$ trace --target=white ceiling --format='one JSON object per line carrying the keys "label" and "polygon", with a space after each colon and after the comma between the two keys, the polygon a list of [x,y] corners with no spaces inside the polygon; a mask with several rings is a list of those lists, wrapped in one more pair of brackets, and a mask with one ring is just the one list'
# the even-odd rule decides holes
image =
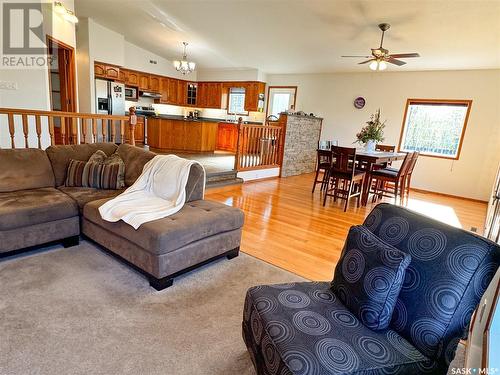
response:
{"label": "white ceiling", "polygon": [[127,40],[170,60],[180,58],[182,41],[189,41],[188,56],[198,63],[199,68],[211,69],[244,68],[256,68],[268,73],[305,73],[351,71],[367,71],[367,65],[359,66],[356,59],[341,59],[340,55],[366,55],[380,43],[380,33],[376,24],[386,21],[393,26],[386,35],[384,46],[392,53],[419,52],[422,58],[407,60],[408,64],[402,67],[391,66],[390,70],[479,69],[500,68],[500,0],[494,0],[399,0],[395,1],[381,0],[348,1],[343,0],[122,0],[74,0],[78,17],[91,17],[100,24],[124,35]]}

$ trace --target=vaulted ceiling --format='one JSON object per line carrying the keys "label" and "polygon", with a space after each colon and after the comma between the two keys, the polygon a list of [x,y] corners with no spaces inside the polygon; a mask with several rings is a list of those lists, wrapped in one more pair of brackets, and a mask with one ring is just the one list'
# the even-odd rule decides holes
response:
{"label": "vaulted ceiling", "polygon": [[168,59],[176,59],[181,55],[181,41],[189,41],[188,55],[204,69],[256,68],[268,73],[306,73],[352,71],[367,71],[367,67],[357,65],[358,59],[342,59],[340,55],[365,55],[380,44],[380,33],[376,24],[388,21],[392,26],[386,35],[384,46],[393,53],[420,52],[421,58],[407,60],[408,64],[402,67],[391,67],[391,70],[477,69],[500,68],[500,0],[474,0],[364,0],[181,0],[75,0],[76,16],[93,18],[98,23],[124,35],[127,40]]}

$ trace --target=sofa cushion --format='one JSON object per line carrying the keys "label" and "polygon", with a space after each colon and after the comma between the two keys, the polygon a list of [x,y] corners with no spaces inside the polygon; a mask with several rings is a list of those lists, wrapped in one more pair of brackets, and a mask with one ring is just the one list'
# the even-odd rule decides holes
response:
{"label": "sofa cushion", "polygon": [[89,202],[96,200],[107,198],[112,198],[122,193],[125,189],[115,190],[106,190],[93,188],[79,187],[72,187],[62,186],[58,188],[58,189],[69,196],[76,201],[79,210],[81,215],[83,212],[83,207]]}
{"label": "sofa cushion", "polygon": [[296,283],[258,286],[248,290],[243,311],[243,336],[258,374],[316,374],[404,374],[447,373],[442,369],[437,369],[435,364],[393,330],[375,332],[363,325],[359,319],[346,308],[329,288],[329,282],[300,282]]}
{"label": "sofa cushion", "polygon": [[32,225],[73,217],[78,215],[78,211],[76,203],[70,197],[54,188],[40,188],[6,193],[0,193],[0,230],[9,230]]}
{"label": "sofa cushion", "polygon": [[0,149],[0,192],[10,192],[19,190],[32,189],[47,187],[54,187],[54,176],[50,162],[46,154],[43,150],[35,149]]}
{"label": "sofa cushion", "polygon": [[411,256],[382,241],[376,236],[363,226],[353,226],[350,230],[339,261],[336,267],[332,286],[332,290],[344,305],[360,319],[364,325],[373,330],[384,330],[389,326],[397,299],[404,279],[405,271],[411,260]]}
{"label": "sofa cushion", "polygon": [[405,278],[392,318],[391,327],[428,357],[437,359],[439,362],[448,364],[453,359],[458,343],[468,326],[472,314],[498,268],[500,261],[500,246],[477,235],[445,224],[407,209],[384,203],[376,206],[367,217],[364,224],[368,229],[384,241],[411,255],[412,259],[406,271]]}
{"label": "sofa cushion", "polygon": [[123,161],[120,159],[113,163],[109,163],[85,162],[71,159],[68,165],[65,182],[65,186],[74,187],[87,187],[103,189],[121,189],[125,187],[124,180],[124,171],[125,167]]}
{"label": "sofa cushion", "polygon": [[131,186],[139,176],[142,173],[144,165],[153,158],[156,154],[134,146],[127,144],[121,144],[118,148],[116,152],[122,159],[125,163],[125,182],[126,186]]}
{"label": "sofa cushion", "polygon": [[137,230],[122,220],[114,223],[103,220],[100,215],[98,208],[108,200],[97,200],[85,205],[83,214],[86,219],[134,243],[153,254],[163,254],[173,251],[191,243],[207,237],[241,228],[243,224],[243,214],[241,210],[216,202],[201,200],[186,203],[182,209],[174,215],[142,224]]}
{"label": "sofa cushion", "polygon": [[63,145],[51,146],[46,149],[47,156],[50,160],[55,178],[55,182],[56,186],[60,186],[64,185],[68,163],[72,159],[86,161],[90,158],[90,156],[98,150],[104,151],[107,155],[111,155],[116,151],[117,147],[115,143],[96,143],[92,144],[70,145]]}

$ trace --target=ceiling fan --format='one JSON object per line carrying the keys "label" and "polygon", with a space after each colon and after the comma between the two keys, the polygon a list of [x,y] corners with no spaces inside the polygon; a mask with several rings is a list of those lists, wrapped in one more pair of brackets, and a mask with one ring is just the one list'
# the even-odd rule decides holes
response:
{"label": "ceiling fan", "polygon": [[386,23],[382,23],[378,25],[378,26],[382,33],[380,45],[379,47],[371,50],[371,56],[340,56],[351,58],[351,57],[360,58],[367,58],[368,60],[360,62],[359,64],[365,64],[370,63],[369,67],[373,70],[385,70],[387,67],[387,62],[399,66],[406,65],[406,62],[398,59],[403,58],[409,58],[420,57],[419,53],[409,53],[389,54],[389,50],[383,48],[383,44],[385,32],[390,28],[390,24]]}

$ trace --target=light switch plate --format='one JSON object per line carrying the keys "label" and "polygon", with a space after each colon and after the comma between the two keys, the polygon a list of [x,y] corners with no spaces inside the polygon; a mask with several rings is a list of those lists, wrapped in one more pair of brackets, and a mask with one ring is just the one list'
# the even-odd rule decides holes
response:
{"label": "light switch plate", "polygon": [[5,90],[17,90],[18,88],[17,82],[0,81],[0,89]]}

